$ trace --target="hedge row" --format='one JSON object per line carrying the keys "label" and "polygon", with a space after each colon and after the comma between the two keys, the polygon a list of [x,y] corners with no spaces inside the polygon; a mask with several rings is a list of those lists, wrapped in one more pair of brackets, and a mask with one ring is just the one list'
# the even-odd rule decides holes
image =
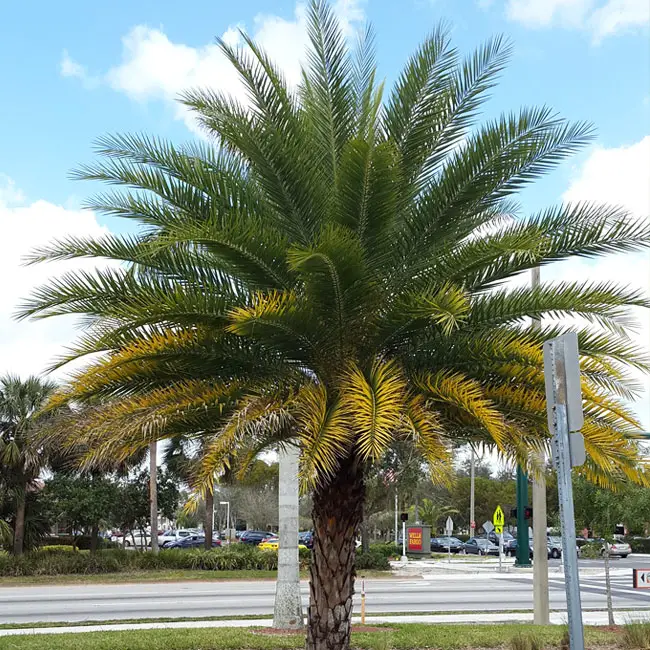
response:
{"label": "hedge row", "polygon": [[630,545],[633,553],[650,553],[650,539],[645,538],[643,539],[635,539],[630,537],[625,539]]}
{"label": "hedge row", "polygon": [[[255,547],[238,544],[228,547],[209,550],[195,549],[190,550],[166,549],[157,554],[116,549],[101,550],[94,554],[74,552],[62,546],[45,548],[16,557],[8,554],[0,554],[0,576],[7,577],[33,576],[38,575],[99,574],[168,569],[219,571],[244,570],[272,571],[277,569],[278,560],[276,551],[263,551]],[[375,569],[386,570],[390,568],[385,549],[371,548],[370,553],[357,553],[357,568],[361,570]],[[308,569],[311,552],[302,548],[299,553],[301,570]]]}

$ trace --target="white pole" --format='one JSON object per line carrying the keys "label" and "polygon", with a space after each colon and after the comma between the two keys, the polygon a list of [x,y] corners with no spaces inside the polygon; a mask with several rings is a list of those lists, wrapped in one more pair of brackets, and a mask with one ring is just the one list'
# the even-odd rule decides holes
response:
{"label": "white pole", "polygon": [[475,521],[475,454],[473,446],[471,449],[470,472],[470,537],[474,537],[476,528]]}
{"label": "white pole", "polygon": [[279,451],[279,533],[278,566],[273,623],[274,628],[283,629],[302,629],[304,622],[300,586],[298,536],[299,526],[299,488],[298,471],[300,451],[297,447],[287,446]]}
{"label": "white pole", "polygon": [[406,555],[406,521],[402,522],[402,538],[403,536],[402,545],[402,549],[403,551],[401,561],[407,563],[408,559]]}
{"label": "white pole", "polygon": [[[545,467],[546,460],[543,451],[536,458],[539,468],[534,470],[533,475],[532,495],[533,507],[533,584],[534,608],[534,623],[538,625],[548,625],[550,621],[549,606],[548,564],[547,543],[547,513]],[[540,268],[535,266],[532,270],[532,289],[540,287]],[[540,319],[534,319],[532,325],[535,330],[541,330],[541,323]]]}
{"label": "white pole", "polygon": [[398,543],[398,495],[396,490],[395,495],[395,513],[394,532],[394,536],[395,544],[397,547]]}

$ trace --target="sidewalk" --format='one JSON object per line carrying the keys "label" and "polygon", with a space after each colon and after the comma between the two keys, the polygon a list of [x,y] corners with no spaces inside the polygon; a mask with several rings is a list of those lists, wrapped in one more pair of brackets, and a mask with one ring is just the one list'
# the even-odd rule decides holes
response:
{"label": "sidewalk", "polygon": [[[0,629],[0,637],[14,636],[59,634],[118,631],[176,629],[272,627],[272,619],[260,618],[261,619],[163,622],[83,625],[54,627],[5,629]],[[451,614],[386,616],[378,615],[366,617],[366,625],[411,623],[440,624],[467,624],[532,623],[534,613],[488,613],[478,612],[463,614]],[[629,611],[615,612],[615,620],[618,625],[634,622],[650,620],[650,610]],[[584,625],[608,625],[607,611],[587,611],[582,613]],[[551,612],[550,619],[552,625],[565,625],[567,621],[566,612]],[[353,624],[360,624],[360,616],[353,616]]]}

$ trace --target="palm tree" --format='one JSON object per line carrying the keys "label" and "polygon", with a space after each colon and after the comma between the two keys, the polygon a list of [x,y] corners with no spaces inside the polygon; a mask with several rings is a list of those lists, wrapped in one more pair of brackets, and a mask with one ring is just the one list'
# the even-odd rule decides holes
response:
{"label": "palm tree", "polygon": [[450,506],[445,506],[431,499],[424,498],[420,505],[420,517],[423,523],[432,526],[432,534],[437,534],[438,527],[442,520],[447,518],[449,516],[458,514],[458,510]]}
{"label": "palm tree", "polygon": [[[435,478],[450,464],[449,445],[467,440],[496,447],[504,457],[527,464],[531,452],[548,446],[541,342],[564,331],[563,318],[579,317],[588,459],[584,472],[595,481],[608,482],[624,476],[647,480],[636,447],[623,437],[639,425],[622,401],[638,388],[628,375],[628,365],[647,370],[647,358],[628,340],[629,306],[649,306],[646,297],[620,286],[568,280],[531,289],[507,283],[533,268],[577,256],[591,258],[611,252],[639,250],[650,242],[650,228],[615,207],[593,204],[559,205],[531,215],[520,214],[515,194],[591,140],[591,126],[566,122],[547,109],[526,108],[478,126],[477,115],[511,50],[497,37],[463,60],[443,29],[436,29],[413,54],[386,100],[376,74],[372,33],[366,30],[352,53],[327,3],[318,0],[309,5],[309,60],[298,89],[289,88],[277,68],[245,34],[245,49],[219,44],[249,92],[246,106],[218,92],[197,89],[183,97],[213,142],[179,147],[144,135],[104,137],[97,148],[104,161],[81,169],[76,176],[128,188],[103,194],[88,204],[96,211],[129,219],[142,227],[136,234],[95,239],[69,238],[34,253],[33,261],[84,257],[116,259],[122,264],[67,275],[39,288],[20,310],[23,317],[85,314],[89,326],[75,348],[58,363],[92,353],[104,354],[76,375],[53,403],[110,398],[61,435],[85,441],[91,448],[87,460],[127,456],[156,439],[194,433],[205,447],[193,487],[203,492],[235,459],[243,466],[261,450],[292,440],[300,443],[302,488],[312,493],[314,537],[307,646],[312,650],[349,648],[356,534],[362,517],[365,474],[395,440],[418,448]],[[527,325],[530,320],[544,317],[541,331]]]}
{"label": "palm tree", "polygon": [[34,487],[44,463],[45,457],[39,448],[33,444],[34,431],[37,425],[35,417],[55,388],[54,384],[32,376],[24,380],[14,376],[6,375],[0,379],[0,459],[2,463],[0,470],[0,480],[15,501],[15,512],[13,542],[13,551],[16,556],[22,554],[24,545],[26,504],[28,490]]}

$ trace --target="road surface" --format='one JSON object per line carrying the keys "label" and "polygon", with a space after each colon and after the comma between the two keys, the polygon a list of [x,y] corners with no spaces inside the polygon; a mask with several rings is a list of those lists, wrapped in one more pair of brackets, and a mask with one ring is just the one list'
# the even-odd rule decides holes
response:
{"label": "road surface", "polygon": [[[219,582],[205,582],[46,586],[0,587],[0,623],[69,622],[172,617],[219,617],[272,614],[275,586],[273,581]],[[481,574],[439,575],[429,578],[380,579],[366,580],[366,607],[369,614],[406,612],[411,613],[474,612],[524,610],[532,609],[532,578],[531,574],[496,576],[490,573]],[[632,589],[632,566],[650,566],[650,561],[630,559],[613,563],[613,600],[615,608],[630,609],[650,608],[650,593]],[[581,580],[582,602],[584,609],[603,609],[606,603],[604,579],[601,575],[585,575]],[[560,572],[550,570],[550,608],[558,610],[565,608],[564,582]],[[308,597],[308,585],[303,582],[302,589],[305,605]],[[355,599],[355,611],[359,611],[359,595]]]}

